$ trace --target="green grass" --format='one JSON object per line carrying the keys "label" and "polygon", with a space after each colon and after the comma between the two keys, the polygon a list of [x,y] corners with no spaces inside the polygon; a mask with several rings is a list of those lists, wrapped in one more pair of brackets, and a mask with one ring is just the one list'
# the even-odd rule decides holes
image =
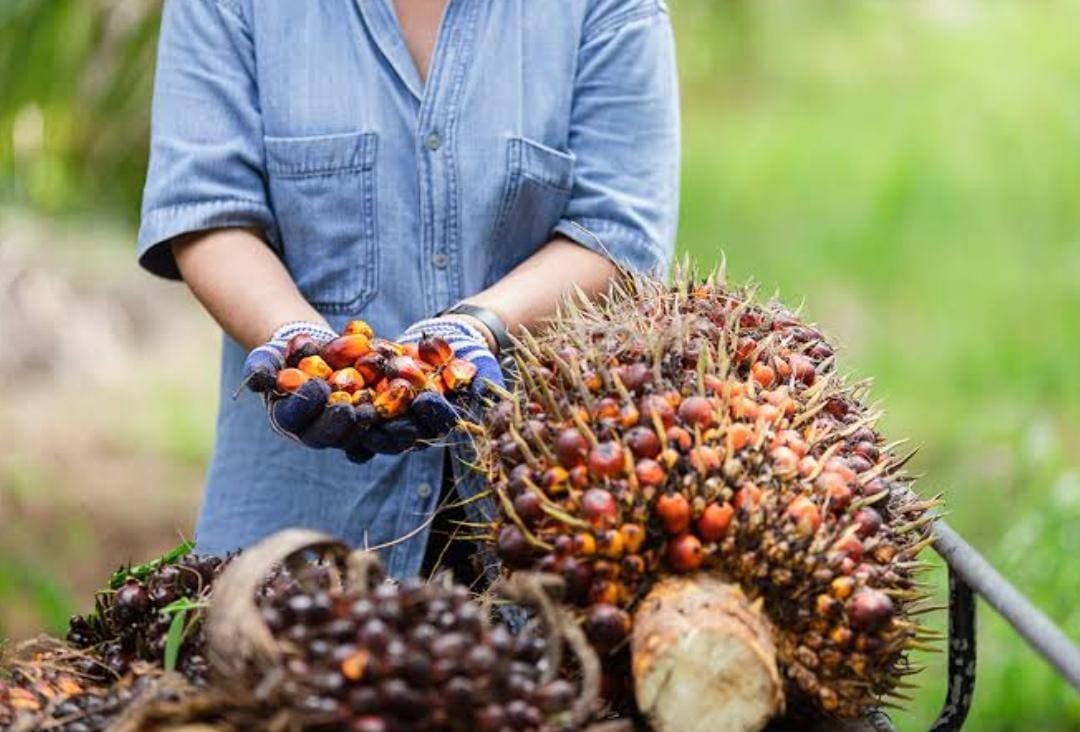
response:
{"label": "green grass", "polygon": [[[866,2],[699,2],[675,0],[684,82],[685,150],[681,247],[701,263],[716,262],[724,252],[732,280],[753,278],[798,304],[844,343],[843,363],[860,375],[872,375],[888,413],[884,429],[892,437],[908,436],[923,447],[914,464],[925,492],[945,491],[952,522],[1071,633],[1080,640],[1080,568],[1071,559],[1080,547],[1080,165],[1080,45],[1075,42],[1080,3],[952,3],[953,15],[931,12],[931,5]],[[970,730],[1080,729],[1080,699],[987,608],[982,609],[980,674]],[[941,702],[943,659],[934,656],[911,711],[895,715],[902,730],[925,729]]]}

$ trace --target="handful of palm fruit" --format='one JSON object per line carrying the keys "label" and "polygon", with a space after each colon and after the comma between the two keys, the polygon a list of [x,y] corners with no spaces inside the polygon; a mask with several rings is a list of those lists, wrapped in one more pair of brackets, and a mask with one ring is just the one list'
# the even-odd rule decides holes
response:
{"label": "handful of palm fruit", "polygon": [[[447,396],[464,392],[473,382],[477,369],[470,361],[455,357],[452,347],[441,337],[426,335],[417,343],[403,344],[377,337],[367,322],[356,320],[347,323],[342,335],[322,345],[308,334],[297,334],[287,343],[284,355],[285,367],[275,373],[254,373],[249,386],[269,396],[272,421],[276,424],[305,425],[303,441],[311,447],[326,447],[340,442],[344,436],[361,434],[387,421],[403,416],[411,408],[418,413]],[[283,399],[290,394],[300,395],[300,399]]]}

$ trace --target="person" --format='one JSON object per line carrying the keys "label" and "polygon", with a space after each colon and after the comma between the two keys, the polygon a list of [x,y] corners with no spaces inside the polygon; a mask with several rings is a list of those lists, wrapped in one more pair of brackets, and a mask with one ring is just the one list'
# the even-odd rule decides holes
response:
{"label": "person", "polygon": [[[319,529],[363,546],[379,547],[391,575],[414,575],[424,561],[430,521],[451,462],[443,449],[391,449],[359,464],[339,449],[316,450],[273,432],[262,401],[248,392],[234,399],[249,351],[303,331],[325,341],[352,319],[365,319],[379,334],[418,338],[416,323],[452,336],[455,351],[485,367],[489,378],[508,331],[539,324],[574,285],[591,294],[604,289],[618,268],[664,271],[671,257],[678,215],[679,123],[674,41],[667,6],[660,0],[366,0],[327,2],[284,0],[166,0],[163,13],[154,91],[150,156],[138,242],[139,263],[157,276],[182,279],[224,331],[216,440],[195,535],[199,551],[219,554],[242,548],[285,526]],[[467,313],[438,314],[465,303]]]}

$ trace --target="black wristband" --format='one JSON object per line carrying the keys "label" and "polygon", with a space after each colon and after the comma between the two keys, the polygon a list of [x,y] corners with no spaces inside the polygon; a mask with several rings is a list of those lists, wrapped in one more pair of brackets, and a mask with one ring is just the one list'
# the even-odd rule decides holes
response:
{"label": "black wristband", "polygon": [[491,333],[496,343],[500,356],[506,355],[513,347],[505,322],[494,312],[486,308],[465,303],[459,303],[439,313],[438,316],[457,314],[470,316],[481,322]]}

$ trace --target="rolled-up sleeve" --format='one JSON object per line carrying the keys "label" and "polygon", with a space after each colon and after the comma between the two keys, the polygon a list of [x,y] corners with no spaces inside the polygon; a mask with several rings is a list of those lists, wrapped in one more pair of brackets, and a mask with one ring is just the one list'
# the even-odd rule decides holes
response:
{"label": "rolled-up sleeve", "polygon": [[555,231],[631,269],[642,271],[665,271],[672,256],[677,225],[680,147],[679,106],[673,33],[666,7],[658,0],[636,3],[610,3],[617,10],[587,22],[579,52],[568,146],[576,157],[572,196]]}
{"label": "rolled-up sleeve", "polygon": [[176,235],[222,227],[245,226],[259,229],[273,241],[275,223],[267,200],[261,119],[257,93],[252,39],[238,0],[167,0],[164,7],[155,81],[151,130],[151,149],[138,242],[138,255],[141,266],[162,277],[180,277],[169,243]]}

